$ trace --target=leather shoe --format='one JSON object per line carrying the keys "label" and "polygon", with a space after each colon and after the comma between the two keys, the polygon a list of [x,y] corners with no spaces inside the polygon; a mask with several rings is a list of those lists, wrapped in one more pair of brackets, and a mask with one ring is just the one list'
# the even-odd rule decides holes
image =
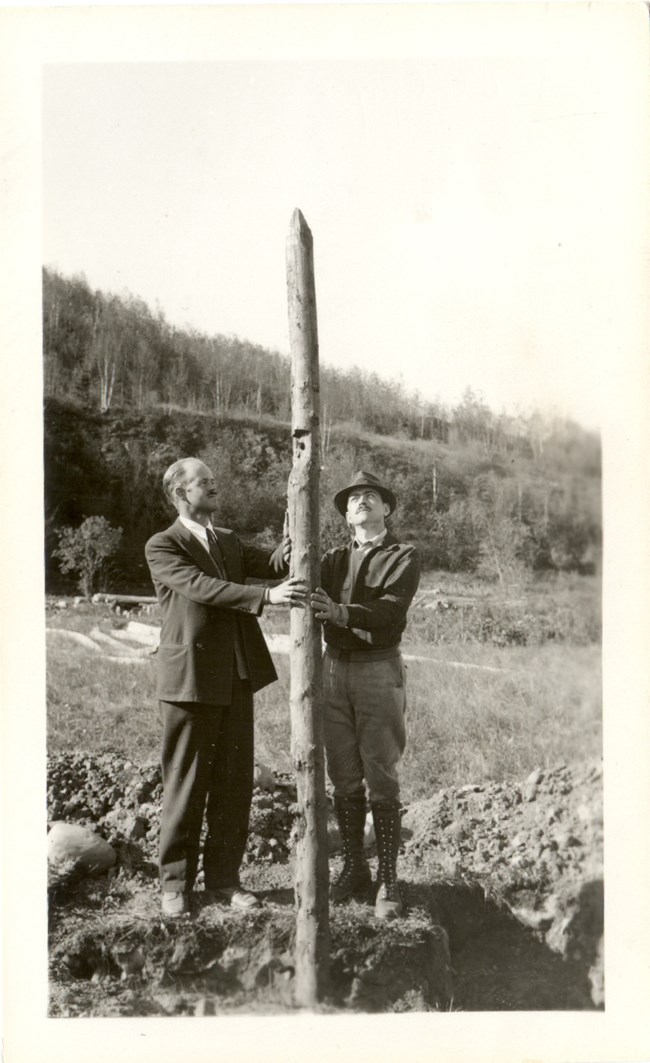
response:
{"label": "leather shoe", "polygon": [[240,910],[250,910],[254,908],[260,907],[261,903],[258,897],[253,893],[238,885],[231,887],[226,887],[205,891],[208,898],[216,902],[228,905],[232,908]]}
{"label": "leather shoe", "polygon": [[172,918],[177,918],[190,913],[190,908],[189,897],[187,893],[179,891],[163,891],[161,904],[163,917]]}

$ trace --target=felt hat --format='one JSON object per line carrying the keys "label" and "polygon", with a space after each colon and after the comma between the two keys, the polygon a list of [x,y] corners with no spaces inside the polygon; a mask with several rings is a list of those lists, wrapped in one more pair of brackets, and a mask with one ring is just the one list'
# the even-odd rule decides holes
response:
{"label": "felt hat", "polygon": [[378,492],[384,502],[390,506],[389,516],[395,510],[397,503],[396,497],[392,491],[381,483],[376,476],[366,471],[359,471],[348,486],[338,491],[334,497],[334,504],[344,518],[346,513],[349,494],[356,489],[363,487],[370,488]]}

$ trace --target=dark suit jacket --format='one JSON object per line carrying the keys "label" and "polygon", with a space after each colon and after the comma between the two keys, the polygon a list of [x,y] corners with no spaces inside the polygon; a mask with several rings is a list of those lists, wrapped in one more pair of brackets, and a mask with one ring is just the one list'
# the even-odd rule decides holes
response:
{"label": "dark suit jacket", "polygon": [[[329,623],[324,623],[324,635],[326,643],[340,649],[365,650],[386,649],[399,645],[406,623],[407,611],[418,587],[420,576],[420,556],[416,547],[401,542],[389,531],[381,544],[370,549],[362,559],[353,588],[349,588],[350,602],[347,606],[349,617],[348,627],[342,628]],[[321,583],[323,588],[334,601],[341,602],[344,582],[347,582],[352,542],[346,545],[332,549],[323,557],[321,569]]]}
{"label": "dark suit jacket", "polygon": [[161,641],[157,653],[158,674],[157,693],[161,701],[230,704],[233,678],[235,625],[239,623],[252,689],[256,691],[274,681],[277,675],[256,618],[263,610],[264,587],[244,585],[247,577],[275,580],[288,573],[280,547],[272,554],[241,542],[231,530],[215,528],[228,579],[224,580],[207,550],[178,518],[171,527],[153,536],[145,545],[145,554],[162,613]]}

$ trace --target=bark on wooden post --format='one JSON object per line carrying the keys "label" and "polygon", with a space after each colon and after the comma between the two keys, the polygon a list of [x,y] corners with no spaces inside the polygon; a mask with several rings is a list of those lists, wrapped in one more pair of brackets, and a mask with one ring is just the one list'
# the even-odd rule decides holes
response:
{"label": "bark on wooden post", "polygon": [[[322,999],[328,979],[329,955],[328,862],[324,753],[321,705],[321,630],[310,609],[291,608],[291,754],[296,775],[300,822],[296,853],[295,889],[297,908],[296,949],[296,1003],[310,1007]],[[289,520],[292,545],[291,575],[304,579],[311,591],[320,583],[319,500],[320,453],[318,345],[312,235],[299,209],[294,211],[287,243],[287,278],[290,340],[292,362],[291,383],[293,462],[289,482]]]}

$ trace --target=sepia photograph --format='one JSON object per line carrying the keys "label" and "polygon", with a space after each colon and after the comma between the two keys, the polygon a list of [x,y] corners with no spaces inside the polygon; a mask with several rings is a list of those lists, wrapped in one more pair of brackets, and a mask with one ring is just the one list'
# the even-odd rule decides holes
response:
{"label": "sepia photograph", "polygon": [[[26,443],[33,495],[23,552],[34,564],[17,606],[38,646],[28,693],[15,654],[5,674],[29,705],[6,729],[10,749],[36,748],[25,811],[34,922],[29,936],[42,974],[31,1039],[14,1035],[9,1062],[32,1060],[38,1029],[55,1030],[43,1060],[72,1059],[97,1018],[148,1059],[154,1030],[166,1050],[198,1036],[197,1060],[212,1058],[208,1030],[243,1031],[231,1059],[258,1059],[264,1022],[288,1039],[320,1029],[345,1060],[376,1043],[376,1059],[430,1059],[434,1046],[441,1059],[590,1061],[639,1058],[639,1038],[620,1036],[625,999],[634,1018],[649,921],[625,922],[647,893],[647,845],[624,833],[641,812],[645,763],[630,760],[649,737],[636,676],[644,626],[632,616],[648,577],[636,554],[648,514],[629,520],[624,505],[648,498],[633,483],[636,423],[647,378],[648,167],[647,12],[643,5],[513,3],[59,10],[3,14],[13,47],[2,51],[6,146],[19,145],[3,205],[20,262],[6,327],[27,330],[10,391],[34,427]],[[7,754],[8,846],[17,842],[12,809],[25,758]],[[382,1028],[404,1032],[404,1053],[383,1035]],[[512,1021],[513,1040],[501,1043],[497,1031]]]}

